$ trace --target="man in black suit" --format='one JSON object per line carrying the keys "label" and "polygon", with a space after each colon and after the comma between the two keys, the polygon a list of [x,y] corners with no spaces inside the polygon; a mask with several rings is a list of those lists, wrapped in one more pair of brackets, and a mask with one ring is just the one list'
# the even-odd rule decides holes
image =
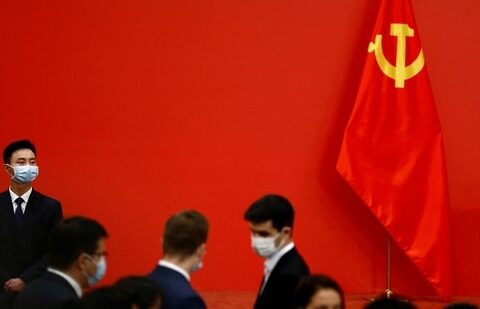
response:
{"label": "man in black suit", "polygon": [[32,182],[38,175],[35,146],[29,140],[20,140],[9,144],[4,150],[3,154],[4,168],[11,179],[9,190],[0,193],[0,298],[4,294],[7,303],[32,280],[40,276],[45,271],[46,263],[46,251],[48,236],[51,230],[62,218],[62,210],[60,202],[44,195],[32,189]]}
{"label": "man in black suit", "polygon": [[82,289],[91,286],[100,280],[104,275],[106,270],[105,251],[105,240],[107,236],[107,232],[99,223],[94,220],[82,217],[73,217],[57,225],[52,231],[49,243],[48,255],[49,263],[48,271],[41,277],[35,280],[26,286],[16,299],[13,309],[53,309],[78,307],[79,300],[82,295]]}
{"label": "man in black suit", "polygon": [[292,234],[294,218],[294,211],[292,206],[286,198],[278,195],[266,195],[252,204],[244,214],[244,219],[247,220],[251,231],[251,237],[252,247],[257,254],[265,259],[265,264],[264,275],[254,307],[256,309],[289,309],[293,308],[295,290],[298,283],[301,278],[310,273],[307,265],[296,249],[292,240]]}
{"label": "man in black suit", "polygon": [[201,268],[207,239],[209,226],[205,217],[197,211],[191,210],[181,212],[169,218],[165,226],[163,238],[163,257],[159,262],[155,269],[147,277],[156,282],[163,292],[164,300],[163,309],[206,309],[205,303],[198,293],[193,289],[190,283],[190,274],[195,271]]}

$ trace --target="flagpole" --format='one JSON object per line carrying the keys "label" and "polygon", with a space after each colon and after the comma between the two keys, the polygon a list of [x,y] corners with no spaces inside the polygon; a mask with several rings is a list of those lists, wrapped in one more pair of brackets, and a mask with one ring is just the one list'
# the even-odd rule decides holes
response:
{"label": "flagpole", "polygon": [[386,260],[387,258],[386,265],[386,288],[384,294],[386,298],[390,298],[393,294],[393,292],[391,288],[391,238],[388,232],[387,233],[387,249]]}
{"label": "flagpole", "polygon": [[389,299],[393,297],[394,293],[391,287],[391,237],[389,233],[387,231],[386,236],[387,236],[386,247],[386,287],[383,293],[375,297],[371,297],[367,298],[369,300],[373,302],[382,299],[386,298]]}
{"label": "flagpole", "polygon": [[[391,236],[388,231],[387,233],[387,237],[386,258],[386,288],[384,292],[378,299],[385,298],[389,299],[395,297],[397,300],[405,302],[409,302],[408,298],[404,296],[394,292],[392,289],[391,284],[391,246],[392,240]],[[377,299],[372,299],[373,302]]]}

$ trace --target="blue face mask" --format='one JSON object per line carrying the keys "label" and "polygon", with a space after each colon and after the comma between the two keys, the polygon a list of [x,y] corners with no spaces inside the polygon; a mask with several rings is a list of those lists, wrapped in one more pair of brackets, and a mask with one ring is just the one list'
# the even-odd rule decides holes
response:
{"label": "blue face mask", "polygon": [[[96,267],[96,272],[93,276],[89,276],[89,275],[85,273],[87,277],[89,286],[92,286],[96,284],[105,276],[106,272],[106,261],[104,256],[101,256],[99,261],[93,263],[96,263],[97,269]],[[93,259],[92,257],[92,261],[94,261]]]}
{"label": "blue face mask", "polygon": [[6,165],[10,167],[14,170],[14,175],[10,177],[16,182],[22,184],[29,183],[36,179],[38,177],[39,171],[39,170],[38,166],[34,165],[19,165],[13,166],[6,164]]}

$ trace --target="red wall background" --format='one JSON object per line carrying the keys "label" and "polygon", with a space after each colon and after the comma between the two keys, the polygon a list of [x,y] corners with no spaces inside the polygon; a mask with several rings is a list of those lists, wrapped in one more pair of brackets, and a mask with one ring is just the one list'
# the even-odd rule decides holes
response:
{"label": "red wall background", "polygon": [[[349,293],[377,293],[385,288],[385,237],[384,230],[334,170],[344,128],[354,102],[369,40],[379,4],[379,0],[352,0],[332,1],[314,0],[170,1],[148,0],[126,1],[12,1],[0,0],[0,100],[3,113],[0,125],[0,146],[19,138],[30,138],[36,143],[41,174],[35,185],[37,189],[62,200],[66,215],[83,214],[100,220],[110,232],[107,284],[128,273],[148,273],[160,256],[160,236],[165,219],[179,209],[194,208],[206,214],[212,224],[204,269],[193,277],[195,286],[202,291],[224,290],[255,291],[261,279],[262,262],[250,250],[248,228],[241,216],[249,204],[264,193],[278,192],[290,198],[297,210],[295,241],[314,272],[324,272],[334,276]],[[455,295],[478,296],[480,271],[478,240],[480,218],[479,107],[480,37],[479,0],[415,0],[413,4],[445,137],[454,233]],[[412,264],[394,246],[393,251],[393,288],[401,293],[414,296],[429,296],[434,293]],[[9,180],[6,175],[0,183],[6,189]]]}

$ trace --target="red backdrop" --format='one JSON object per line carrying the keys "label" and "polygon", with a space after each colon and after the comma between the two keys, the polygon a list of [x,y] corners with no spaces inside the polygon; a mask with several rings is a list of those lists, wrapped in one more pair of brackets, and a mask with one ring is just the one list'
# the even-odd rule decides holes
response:
{"label": "red backdrop", "polygon": [[[262,262],[250,250],[248,228],[241,216],[249,204],[264,193],[277,192],[290,198],[297,210],[295,241],[314,272],[325,272],[336,278],[348,292],[372,293],[384,290],[386,237],[382,228],[334,169],[344,128],[352,108],[379,2],[370,0],[313,1],[193,1],[12,1],[0,0],[0,100],[3,112],[0,128],[0,146],[19,138],[30,138],[36,143],[41,174],[35,185],[37,189],[62,200],[66,215],[83,214],[100,220],[110,232],[107,284],[128,273],[148,273],[160,256],[160,237],[165,218],[180,209],[195,208],[206,214],[212,224],[204,270],[194,276],[194,286],[203,291],[224,290],[255,291],[260,281]],[[478,96],[480,1],[419,0],[413,3],[435,97],[445,135],[454,235],[455,295],[478,295],[480,270],[478,241],[480,171],[478,137],[480,130]],[[434,293],[411,263],[394,246],[393,251],[393,288],[405,294],[420,296]],[[5,174],[0,183],[6,189],[9,180]]]}

